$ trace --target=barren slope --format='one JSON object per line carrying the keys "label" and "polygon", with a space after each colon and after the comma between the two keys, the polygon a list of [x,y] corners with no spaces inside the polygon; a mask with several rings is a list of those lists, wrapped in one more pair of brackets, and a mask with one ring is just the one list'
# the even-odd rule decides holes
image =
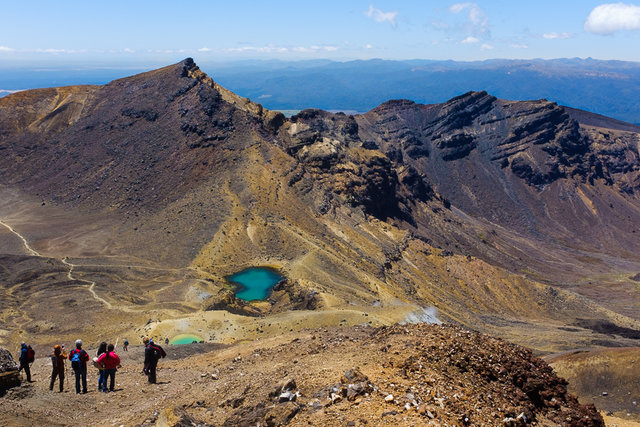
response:
{"label": "barren slope", "polygon": [[[353,426],[370,425],[511,425],[570,426],[602,426],[602,419],[592,406],[581,406],[566,390],[566,382],[554,374],[549,366],[526,349],[456,327],[429,325],[397,326],[387,328],[360,327],[317,329],[285,334],[278,337],[214,349],[210,345],[168,346],[168,359],[160,361],[157,385],[148,385],[141,371],[142,349],[136,346],[121,354],[123,368],[118,371],[116,391],[105,395],[95,390],[95,369],[90,369],[90,393],[77,396],[72,388],[62,393],[48,390],[48,360],[39,359],[33,372],[36,382],[11,391],[1,399],[0,423],[20,425],[64,425],[81,423],[95,425],[294,425]],[[85,410],[77,411],[80,404]]]}

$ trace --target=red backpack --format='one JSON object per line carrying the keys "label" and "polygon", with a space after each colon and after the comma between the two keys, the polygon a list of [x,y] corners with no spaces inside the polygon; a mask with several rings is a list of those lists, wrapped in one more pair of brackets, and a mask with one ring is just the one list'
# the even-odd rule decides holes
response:
{"label": "red backpack", "polygon": [[29,345],[27,349],[26,358],[27,359],[27,363],[33,363],[35,360],[35,352],[30,345]]}

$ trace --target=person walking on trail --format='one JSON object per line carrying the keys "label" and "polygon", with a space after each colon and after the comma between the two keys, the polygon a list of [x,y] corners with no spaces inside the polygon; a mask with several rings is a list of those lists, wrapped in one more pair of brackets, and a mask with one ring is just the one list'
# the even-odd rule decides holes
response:
{"label": "person walking on trail", "polygon": [[21,348],[19,360],[19,368],[18,372],[24,369],[27,378],[27,382],[32,382],[31,379],[30,364],[34,362],[35,358],[35,353],[31,346],[26,344],[25,342],[21,342]]}
{"label": "person walking on trail", "polygon": [[52,392],[56,378],[57,376],[59,379],[59,390],[62,394],[64,388],[65,366],[65,361],[67,356],[63,349],[60,345],[54,345],[54,351],[51,355],[52,367],[52,371],[49,390],[50,389]]}
{"label": "person walking on trail", "polygon": [[123,340],[123,351],[128,351],[128,347],[129,343],[127,339],[125,337]]}
{"label": "person walking on trail", "polygon": [[106,386],[108,377],[110,379],[109,386],[109,391],[114,391],[116,369],[120,367],[120,359],[118,355],[114,352],[115,347],[113,344],[109,344],[106,352],[101,355],[98,359],[98,363],[103,369],[105,373],[104,378],[104,383],[105,387],[102,392],[107,392]]}
{"label": "person walking on trail", "polygon": [[71,362],[74,371],[76,382],[76,392],[78,395],[81,391],[80,384],[82,379],[82,393],[87,393],[87,381],[86,377],[87,373],[87,362],[90,359],[88,353],[82,349],[82,340],[79,339],[75,341],[76,348],[70,352],[68,357]]}
{"label": "person walking on trail", "polygon": [[162,347],[156,344],[151,340],[146,337],[142,340],[145,345],[144,373],[148,376],[148,382],[154,384],[155,384],[157,379],[156,376],[157,362],[158,364],[159,359],[166,357],[166,352],[162,348]]}
{"label": "person walking on trail", "polygon": [[107,352],[107,342],[101,342],[97,351],[96,356],[93,360],[94,360],[94,365],[97,367],[99,375],[98,380],[98,391],[106,391],[106,374],[102,366],[98,362],[101,355]]}

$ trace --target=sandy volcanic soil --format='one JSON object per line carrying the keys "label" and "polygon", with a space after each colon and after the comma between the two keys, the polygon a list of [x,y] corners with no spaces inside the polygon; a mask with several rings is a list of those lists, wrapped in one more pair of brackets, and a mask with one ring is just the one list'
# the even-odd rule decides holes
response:
{"label": "sandy volcanic soil", "polygon": [[525,417],[536,425],[553,426],[603,425],[599,416],[592,408],[580,407],[575,399],[567,394],[564,381],[556,377],[548,366],[525,349],[459,328],[423,324],[378,329],[367,327],[334,328],[307,330],[225,347],[208,345],[167,346],[169,356],[160,362],[157,385],[149,385],[141,371],[142,347],[132,346],[129,352],[120,352],[123,367],[118,371],[116,392],[105,394],[96,391],[97,371],[89,367],[89,394],[77,396],[70,386],[64,393],[48,390],[49,360],[37,359],[32,370],[35,382],[13,389],[0,399],[0,425],[152,425],[187,425],[191,422],[207,425],[357,425],[501,425],[505,418]]}
{"label": "sandy volcanic soil", "polygon": [[610,425],[614,424],[621,425],[620,421],[640,423],[640,348],[617,348],[613,349],[596,349],[570,352],[545,358],[554,368],[557,373],[569,381],[569,391],[581,397],[580,401],[584,403],[593,403],[610,417],[616,417],[618,421],[611,421]]}

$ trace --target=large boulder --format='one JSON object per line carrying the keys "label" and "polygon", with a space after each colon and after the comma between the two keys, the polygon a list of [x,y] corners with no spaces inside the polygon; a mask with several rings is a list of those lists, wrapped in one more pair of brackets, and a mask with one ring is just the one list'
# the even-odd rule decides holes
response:
{"label": "large boulder", "polygon": [[18,367],[11,354],[7,349],[0,348],[0,394],[4,394],[7,389],[20,385],[20,380],[18,371]]}

